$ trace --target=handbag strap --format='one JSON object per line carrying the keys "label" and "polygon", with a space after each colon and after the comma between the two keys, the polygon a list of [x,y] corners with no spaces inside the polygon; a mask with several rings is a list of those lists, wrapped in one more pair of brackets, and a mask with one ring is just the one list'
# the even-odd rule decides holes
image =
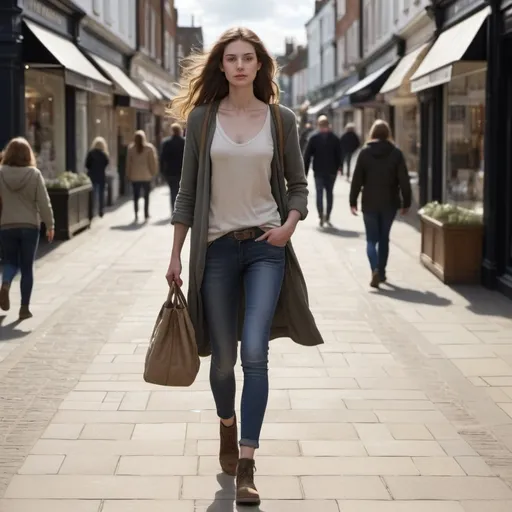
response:
{"label": "handbag strap", "polygon": [[274,114],[276,121],[276,126],[278,142],[278,152],[280,164],[282,171],[284,171],[284,134],[282,118],[281,112],[279,104],[272,104],[271,107],[274,112]]}
{"label": "handbag strap", "polygon": [[180,306],[184,308],[187,307],[186,299],[180,287],[179,287],[174,281],[169,288],[168,297],[166,302],[164,306],[167,307],[178,307]]}

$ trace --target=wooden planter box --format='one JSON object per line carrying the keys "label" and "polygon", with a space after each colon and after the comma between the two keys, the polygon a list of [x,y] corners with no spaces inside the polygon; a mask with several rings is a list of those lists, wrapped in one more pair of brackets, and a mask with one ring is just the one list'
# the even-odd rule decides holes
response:
{"label": "wooden planter box", "polygon": [[55,219],[55,240],[68,240],[76,233],[90,226],[91,222],[91,207],[92,185],[85,185],[67,190],[54,188],[47,189],[50,197]]}
{"label": "wooden planter box", "polygon": [[483,246],[483,225],[460,225],[444,224],[427,216],[420,216],[421,222],[421,263],[445,284],[476,284],[480,282]]}

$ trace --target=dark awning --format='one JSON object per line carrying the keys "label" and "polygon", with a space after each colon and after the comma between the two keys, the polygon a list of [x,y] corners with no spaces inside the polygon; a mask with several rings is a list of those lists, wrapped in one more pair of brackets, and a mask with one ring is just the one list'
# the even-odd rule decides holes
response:
{"label": "dark awning", "polygon": [[25,20],[24,23],[26,27],[35,38],[51,55],[55,61],[52,63],[45,62],[46,59],[34,58],[38,51],[32,52],[30,48],[24,49],[24,54],[25,62],[32,67],[37,68],[58,67],[64,69],[64,74],[66,83],[75,87],[93,92],[104,94],[113,94],[112,83],[101,74],[73,42],[40,26],[33,22]]}
{"label": "dark awning", "polygon": [[373,101],[388,78],[396,66],[398,61],[394,61],[382,67],[367,76],[345,92],[345,96],[349,96],[351,104],[361,104]]}

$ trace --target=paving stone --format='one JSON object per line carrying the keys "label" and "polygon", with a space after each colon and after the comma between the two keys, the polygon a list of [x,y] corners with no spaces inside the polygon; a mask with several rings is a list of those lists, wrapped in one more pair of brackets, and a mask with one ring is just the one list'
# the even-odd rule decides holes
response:
{"label": "paving stone", "polygon": [[3,512],[75,512],[100,512],[101,501],[97,500],[64,500],[60,499],[54,500],[44,500],[8,499],[0,500],[0,510]]}
{"label": "paving stone", "polygon": [[459,457],[454,457],[458,463],[466,473],[467,475],[472,476],[493,476],[493,472],[485,462],[484,460],[477,456],[463,456]]}
{"label": "paving stone", "polygon": [[58,423],[54,423],[49,425],[45,432],[41,436],[42,439],[78,439],[84,427],[84,423],[74,423],[66,424]]}
{"label": "paving stone", "polygon": [[[301,452],[298,441],[274,440],[265,440],[260,446],[258,450],[258,456],[283,456],[298,457]],[[219,452],[219,439],[214,440],[199,440],[195,441],[196,450],[196,454],[202,456],[217,456]],[[303,443],[301,443],[303,455],[308,455],[305,450]],[[360,455],[365,455],[366,453],[363,448],[362,452],[356,453]]]}
{"label": "paving stone", "polygon": [[152,456],[123,456],[120,460],[116,473],[118,475],[151,476],[164,476],[168,475],[175,476],[194,475],[198,474],[198,457]]}
{"label": "paving stone", "polygon": [[338,501],[341,512],[465,512],[459,503],[451,501],[446,502],[436,501],[420,501],[420,500],[396,502],[396,501],[391,502],[371,500],[373,501]]}
{"label": "paving stone", "polygon": [[[161,424],[137,424],[133,431],[132,440],[180,440],[185,439],[186,428],[186,424],[170,423],[165,423]],[[196,427],[200,424],[193,424]]]}
{"label": "paving stone", "polygon": [[[262,500],[260,510],[267,512],[339,512],[338,503],[334,500],[272,500]],[[228,500],[217,500],[212,503],[211,501],[197,500],[195,507],[195,512],[236,512],[241,510]]]}
{"label": "paving stone", "polygon": [[66,456],[59,472],[60,475],[112,475],[114,474],[119,461],[119,456],[115,455],[97,454],[71,454]]}
{"label": "paving stone", "polygon": [[389,424],[388,428],[393,438],[397,440],[430,440],[434,437],[432,435],[424,425],[404,424]]}
{"label": "paving stone", "polygon": [[130,439],[134,430],[134,424],[95,424],[91,423],[85,425],[80,435],[80,439],[87,440],[87,439],[94,440],[126,440]]}
{"label": "paving stone", "polygon": [[386,488],[379,477],[371,476],[349,476],[345,477],[325,476],[306,476],[301,478],[302,485],[306,499],[345,499],[352,500],[356,499],[381,500],[386,500],[391,498]]}
{"label": "paving stone", "polygon": [[32,475],[48,475],[57,474],[64,460],[64,456],[58,455],[29,455],[19,471],[19,474]]}
{"label": "paving stone", "polygon": [[421,475],[432,476],[452,476],[465,475],[464,471],[454,458],[448,457],[413,457],[413,461],[420,472]]}
{"label": "paving stone", "polygon": [[193,501],[173,500],[166,500],[168,501],[160,500],[106,500],[103,505],[101,512],[183,512],[197,512]]}
{"label": "paving stone", "polygon": [[361,441],[301,441],[300,444],[302,454],[307,457],[355,457],[368,455]]}
{"label": "paving stone", "polygon": [[384,477],[392,497],[397,500],[408,500],[412,499],[427,500],[497,500],[512,499],[512,491],[504,482],[497,478],[471,477],[450,476],[446,477],[420,476],[422,477]]}

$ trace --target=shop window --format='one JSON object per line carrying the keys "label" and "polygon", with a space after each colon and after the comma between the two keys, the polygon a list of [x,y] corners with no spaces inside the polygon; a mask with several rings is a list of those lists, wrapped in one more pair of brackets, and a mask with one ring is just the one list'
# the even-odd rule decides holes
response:
{"label": "shop window", "polygon": [[481,212],[483,208],[484,153],[485,88],[486,72],[482,71],[468,76],[454,78],[446,87],[446,138],[445,161],[445,200]]}
{"label": "shop window", "polygon": [[419,160],[420,129],[419,116],[419,109],[417,103],[411,103],[410,105],[398,106],[395,107],[395,142],[402,152],[404,156],[409,173],[414,174],[418,174]]}
{"label": "shop window", "polygon": [[87,120],[88,142],[89,148],[95,137],[103,137],[106,141],[108,146],[110,158],[110,167],[114,168],[117,161],[117,147],[114,126],[114,114],[112,97],[103,95],[88,93],[88,116]]}
{"label": "shop window", "polygon": [[65,88],[63,76],[29,69],[25,73],[25,134],[35,153],[38,167],[46,178],[54,178],[61,172],[65,171],[65,150],[66,146],[65,137]]}
{"label": "shop window", "polygon": [[88,149],[88,115],[87,92],[77,90],[75,97],[75,120],[76,128],[75,132],[76,160],[76,172],[85,172],[85,161]]}

